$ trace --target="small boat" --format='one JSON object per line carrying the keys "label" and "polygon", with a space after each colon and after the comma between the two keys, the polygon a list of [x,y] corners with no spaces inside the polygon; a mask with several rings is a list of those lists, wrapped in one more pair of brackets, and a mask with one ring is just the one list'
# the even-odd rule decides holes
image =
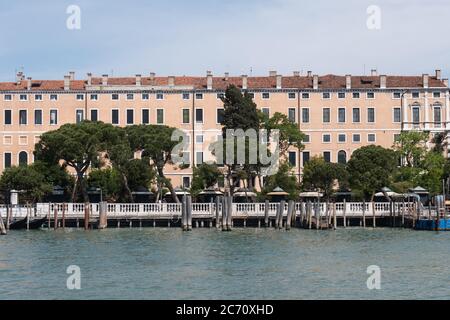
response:
{"label": "small boat", "polygon": [[[41,228],[41,227],[47,219],[47,216],[46,216],[42,218],[30,218],[28,225],[29,229],[37,229]],[[10,230],[14,230],[27,229],[27,217],[24,218],[20,220],[17,220],[11,223],[9,227]]]}
{"label": "small boat", "polygon": [[415,229],[418,230],[439,231],[450,231],[450,219],[448,218],[446,219],[441,219],[437,220],[433,219],[421,219],[417,221],[416,222]]}

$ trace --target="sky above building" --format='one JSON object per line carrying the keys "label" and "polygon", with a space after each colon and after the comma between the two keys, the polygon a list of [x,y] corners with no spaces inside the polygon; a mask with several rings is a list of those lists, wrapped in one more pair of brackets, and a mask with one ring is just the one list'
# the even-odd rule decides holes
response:
{"label": "sky above building", "polygon": [[[229,72],[233,75],[267,75],[270,69],[283,74],[291,74],[295,69],[305,74],[309,69],[318,74],[369,74],[374,67],[382,74],[412,74],[433,73],[436,68],[442,69],[444,78],[450,76],[450,0],[342,0],[338,1],[262,0],[176,0],[162,1],[44,0],[36,1],[14,0],[0,0],[0,81],[13,81],[16,70],[22,70],[34,79],[60,79],[70,70],[75,70],[79,79],[91,71],[94,75],[109,74],[115,76],[156,73],[160,75],[204,75],[208,69],[216,75]],[[80,10],[80,16],[66,11],[76,5]]]}

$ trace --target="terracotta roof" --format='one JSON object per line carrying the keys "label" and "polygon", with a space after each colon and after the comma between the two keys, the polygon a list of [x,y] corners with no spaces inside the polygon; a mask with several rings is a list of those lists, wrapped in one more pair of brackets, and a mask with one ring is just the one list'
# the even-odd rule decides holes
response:
{"label": "terracotta roof", "polygon": [[[387,88],[423,88],[422,76],[387,76]],[[282,88],[287,89],[313,89],[313,77],[299,76],[282,76]],[[319,76],[319,89],[345,89],[346,85],[346,76],[330,75]],[[352,76],[351,81],[352,88],[363,89],[375,89],[380,87],[380,76]],[[207,85],[207,77],[176,76],[174,86],[186,86],[193,87],[197,89],[206,89]],[[45,91],[60,91],[64,90],[64,80],[32,80],[32,91],[44,90]],[[267,76],[263,77],[248,77],[248,89],[271,89],[276,88],[276,77],[272,76]],[[238,87],[242,87],[242,77],[216,77],[213,77],[213,89],[225,89],[228,85],[232,84]],[[149,77],[141,77],[141,83],[145,86],[168,86],[169,82],[169,77],[154,77],[153,80]],[[0,82],[0,91],[6,91],[27,90],[27,80],[22,80],[19,85],[14,82]],[[131,86],[135,84],[136,77],[108,77],[108,85],[116,85]],[[70,90],[84,90],[87,84],[87,80],[75,80],[70,82]],[[429,75],[429,87],[446,88],[445,82]],[[92,85],[101,85],[102,81],[102,77],[92,77]]]}

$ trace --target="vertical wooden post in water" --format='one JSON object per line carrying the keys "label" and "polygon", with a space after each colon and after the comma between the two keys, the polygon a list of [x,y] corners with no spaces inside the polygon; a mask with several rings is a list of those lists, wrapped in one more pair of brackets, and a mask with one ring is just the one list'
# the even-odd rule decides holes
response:
{"label": "vertical wooden post in water", "polygon": [[51,226],[51,203],[49,203],[48,218],[48,230],[50,230]]}
{"label": "vertical wooden post in water", "polygon": [[346,201],[344,198],[343,203],[343,225],[345,229],[347,225],[346,216]]}
{"label": "vertical wooden post in water", "polygon": [[308,201],[308,221],[309,229],[312,229],[312,205],[311,201]]}
{"label": "vertical wooden post in water", "polygon": [[371,204],[372,205],[373,221],[373,228],[376,228],[376,221],[375,208],[375,204],[373,200]]}
{"label": "vertical wooden post in water", "polygon": [[220,199],[221,198],[217,197],[215,199],[215,213],[216,217],[215,220],[215,224],[216,228],[220,228],[220,210],[219,212],[220,204]]}
{"label": "vertical wooden post in water", "polygon": [[318,199],[315,204],[315,208],[316,224],[316,230],[318,230],[320,228],[321,224],[321,212],[320,203]]}
{"label": "vertical wooden post in water", "polygon": [[89,203],[85,203],[85,207],[84,210],[85,208],[84,217],[84,230],[88,230],[89,228],[89,222],[90,216],[89,207]]}
{"label": "vertical wooden post in water", "polygon": [[11,207],[10,205],[6,205],[6,230],[9,230],[10,220],[10,207]]}
{"label": "vertical wooden post in water", "polygon": [[1,215],[1,211],[0,214],[0,235],[6,235],[7,233],[7,231],[5,227],[3,219]]}
{"label": "vertical wooden post in water", "polygon": [[187,207],[187,227],[188,231],[191,231],[192,229],[192,198],[189,194],[187,197],[187,203],[186,201]]}
{"label": "vertical wooden post in water", "polygon": [[226,231],[227,229],[227,223],[228,205],[228,200],[227,196],[223,196],[225,197],[222,197],[222,231]]}
{"label": "vertical wooden post in water", "polygon": [[284,218],[285,203],[286,203],[283,199],[280,203],[280,208],[279,225],[279,229],[282,229],[283,227],[283,216]]}
{"label": "vertical wooden post in water", "polygon": [[67,204],[63,203],[62,214],[62,228],[65,229],[65,211],[66,205]]}
{"label": "vertical wooden post in water", "polygon": [[233,226],[233,221],[232,217],[233,213],[233,200],[232,196],[229,196],[228,198],[228,202],[227,223],[227,231],[231,231]]}
{"label": "vertical wooden post in water", "polygon": [[336,204],[337,203],[333,202],[333,227],[335,231],[337,228],[337,223],[336,208]]}
{"label": "vertical wooden post in water", "polygon": [[55,203],[54,208],[54,229],[55,231],[58,227],[58,213],[57,206]]}
{"label": "vertical wooden post in water", "polygon": [[29,230],[29,226],[31,211],[30,203],[27,202],[26,207],[27,211],[26,222],[26,229]]}
{"label": "vertical wooden post in water", "polygon": [[363,205],[362,212],[362,220],[363,218],[362,223],[364,229],[366,226],[365,211],[365,198],[363,201],[362,207]]}
{"label": "vertical wooden post in water", "polygon": [[293,200],[289,200],[288,204],[288,208],[286,222],[286,230],[290,230],[291,229],[292,215],[295,208],[295,204]]}
{"label": "vertical wooden post in water", "polygon": [[185,231],[187,230],[187,218],[186,201],[186,196],[184,195],[182,199],[181,208],[181,220],[182,230]]}
{"label": "vertical wooden post in water", "polygon": [[403,198],[402,209],[402,215],[401,226],[404,227],[405,212],[406,210],[405,204],[405,200]]}
{"label": "vertical wooden post in water", "polygon": [[[106,229],[107,227],[107,202],[103,202],[105,201],[99,203],[99,218],[98,229]],[[130,222],[131,224],[131,221]]]}
{"label": "vertical wooden post in water", "polygon": [[270,203],[269,200],[265,200],[264,215],[264,219],[265,227],[269,227],[269,207]]}

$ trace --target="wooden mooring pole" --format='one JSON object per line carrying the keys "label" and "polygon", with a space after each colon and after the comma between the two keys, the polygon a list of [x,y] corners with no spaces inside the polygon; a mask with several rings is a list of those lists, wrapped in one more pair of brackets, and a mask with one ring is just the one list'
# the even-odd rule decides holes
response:
{"label": "wooden mooring pole", "polygon": [[222,231],[227,231],[227,223],[228,205],[228,200],[227,196],[223,196],[225,197],[222,197]]}
{"label": "wooden mooring pole", "polygon": [[88,230],[89,228],[89,222],[90,216],[89,203],[85,203],[84,208],[84,230]]}
{"label": "wooden mooring pole", "polygon": [[192,196],[188,195],[186,199],[187,211],[187,230],[190,231],[192,230]]}
{"label": "wooden mooring pole", "polygon": [[215,199],[215,225],[217,229],[220,228],[220,199],[221,198],[217,197]]}
{"label": "wooden mooring pole", "polygon": [[346,201],[344,198],[343,203],[343,227],[345,228],[347,227],[346,214]]}
{"label": "wooden mooring pole", "polygon": [[233,226],[233,216],[232,218],[233,212],[233,200],[232,196],[230,196],[228,197],[227,218],[227,231],[231,231]]}
{"label": "wooden mooring pole", "polygon": [[292,217],[293,213],[295,209],[295,202],[292,200],[291,199],[288,203],[288,207],[286,223],[286,230],[290,230],[291,229]]}
{"label": "wooden mooring pole", "polygon": [[66,203],[63,203],[62,214],[62,228],[65,229],[65,217]]}
{"label": "wooden mooring pole", "polygon": [[106,229],[107,227],[107,202],[100,202],[99,205],[99,216],[98,229]]}
{"label": "wooden mooring pole", "polygon": [[57,206],[55,203],[54,208],[54,229],[55,231],[58,227],[58,213]]}
{"label": "wooden mooring pole", "polygon": [[375,207],[375,203],[376,202],[372,201],[371,206],[372,206],[373,222],[373,228],[376,228],[376,216]]}
{"label": "wooden mooring pole", "polygon": [[269,200],[267,200],[265,201],[264,212],[264,223],[266,228],[269,227],[269,207],[270,203]]}
{"label": "wooden mooring pole", "polygon": [[308,206],[308,228],[311,229],[312,229],[312,205],[311,201],[308,201],[307,208]]}
{"label": "wooden mooring pole", "polygon": [[3,219],[1,215],[1,212],[0,215],[0,235],[6,235],[7,233],[7,231],[5,227]]}
{"label": "wooden mooring pole", "polygon": [[337,223],[336,208],[336,204],[337,203],[333,202],[333,229],[336,230],[337,228]]}
{"label": "wooden mooring pole", "polygon": [[186,195],[184,195],[182,199],[181,208],[181,215],[182,215],[181,219],[182,229],[183,231],[187,231],[187,209],[186,202],[187,204]]}

